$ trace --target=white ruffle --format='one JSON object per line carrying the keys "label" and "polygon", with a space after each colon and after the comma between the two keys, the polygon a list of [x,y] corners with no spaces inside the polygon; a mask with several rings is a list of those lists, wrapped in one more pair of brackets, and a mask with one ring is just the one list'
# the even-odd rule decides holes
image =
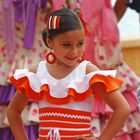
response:
{"label": "white ruffle", "polygon": [[14,75],[13,75],[15,80],[19,80],[21,78],[25,77],[29,80],[29,84],[32,90],[34,90],[34,91],[39,93],[41,91],[40,87],[41,89],[41,84],[39,79],[36,73],[31,72],[27,69],[18,69],[20,70],[16,70]]}
{"label": "white ruffle", "polygon": [[[68,81],[68,83],[65,83],[61,81],[57,80],[57,84],[53,85],[48,85],[49,81],[49,79],[46,79],[44,75],[43,79],[41,79],[37,74],[29,71],[28,69],[25,69],[21,70],[16,70],[15,75],[14,73],[14,78],[17,80],[24,77],[27,77],[28,81],[29,79],[29,84],[32,90],[38,93],[40,93],[41,89],[42,86],[47,84],[50,90],[50,95],[53,97],[58,98],[62,98],[67,97],[68,93],[68,90],[71,88],[75,90],[76,92],[80,94],[86,92],[89,88],[89,82],[92,77],[97,74],[107,76],[111,75],[109,76],[115,77],[116,73],[116,70],[104,70],[92,72],[88,74],[82,79],[80,79],[80,78],[76,80]],[[42,82],[41,80],[42,80],[44,81]]]}
{"label": "white ruffle", "polygon": [[76,92],[79,93],[79,94],[84,92],[88,90],[89,88],[89,82],[91,78],[97,74],[107,76],[111,75],[109,76],[115,77],[116,75],[116,70],[100,70],[102,71],[98,71],[92,72],[88,74],[83,78],[85,79],[75,80],[71,81],[67,87],[68,90],[70,88],[75,89]]}
{"label": "white ruffle", "polygon": [[110,76],[115,77],[117,72],[116,70],[101,70],[99,71],[95,71],[90,73],[86,75],[89,79],[95,75],[96,74],[98,74],[106,76]]}

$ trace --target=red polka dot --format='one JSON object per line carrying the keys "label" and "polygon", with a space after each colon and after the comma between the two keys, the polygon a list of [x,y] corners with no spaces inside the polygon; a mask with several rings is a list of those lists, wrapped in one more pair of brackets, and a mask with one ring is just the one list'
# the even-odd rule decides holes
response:
{"label": "red polka dot", "polygon": [[38,40],[39,45],[42,46],[42,44],[41,40]]}
{"label": "red polka dot", "polygon": [[129,88],[131,87],[130,84],[126,84],[126,88],[130,89]]}
{"label": "red polka dot", "polygon": [[20,48],[20,45],[16,43],[16,48]]}
{"label": "red polka dot", "polygon": [[3,70],[1,73],[2,76],[5,76],[6,74]]}
{"label": "red polka dot", "polygon": [[8,63],[10,65],[12,65],[12,60],[9,60]]}
{"label": "red polka dot", "polygon": [[130,73],[132,71],[129,69],[127,69],[127,73]]}
{"label": "red polka dot", "polygon": [[36,48],[33,47],[32,50],[32,52],[36,52]]}
{"label": "red polka dot", "polygon": [[99,58],[100,60],[104,60],[104,56],[100,55]]}
{"label": "red polka dot", "polygon": [[125,78],[127,76],[125,74],[121,74],[123,75],[121,76]]}
{"label": "red polka dot", "polygon": [[30,58],[28,61],[28,64],[32,64],[32,60]]}
{"label": "red polka dot", "polygon": [[39,53],[38,55],[41,60],[44,56],[42,53]]}
{"label": "red polka dot", "polygon": [[136,81],[135,78],[129,78],[132,83],[134,83]]}
{"label": "red polka dot", "polygon": [[5,50],[4,46],[3,48],[2,46],[1,51],[4,52]]}

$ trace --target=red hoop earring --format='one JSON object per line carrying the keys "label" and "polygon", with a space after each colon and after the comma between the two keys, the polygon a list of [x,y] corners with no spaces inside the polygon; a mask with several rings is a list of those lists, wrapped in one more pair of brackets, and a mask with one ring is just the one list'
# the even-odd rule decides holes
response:
{"label": "red hoop earring", "polygon": [[54,64],[56,60],[56,57],[52,51],[51,51],[46,55],[46,59],[49,64]]}
{"label": "red hoop earring", "polygon": [[84,52],[81,58],[78,59],[78,63],[80,63],[86,59],[86,55],[85,52]]}

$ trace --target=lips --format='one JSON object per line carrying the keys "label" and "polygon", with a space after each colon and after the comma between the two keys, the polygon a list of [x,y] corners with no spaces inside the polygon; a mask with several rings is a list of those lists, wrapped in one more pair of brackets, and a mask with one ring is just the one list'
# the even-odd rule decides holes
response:
{"label": "lips", "polygon": [[64,57],[70,61],[74,61],[77,60],[77,57]]}

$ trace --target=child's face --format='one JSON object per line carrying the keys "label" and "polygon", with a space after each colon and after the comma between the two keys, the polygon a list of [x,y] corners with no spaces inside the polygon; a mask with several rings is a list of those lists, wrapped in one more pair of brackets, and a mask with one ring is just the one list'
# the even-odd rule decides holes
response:
{"label": "child's face", "polygon": [[62,63],[68,66],[72,66],[76,64],[78,60],[83,54],[85,47],[85,34],[83,29],[79,29],[79,30],[70,31],[57,36],[53,39],[49,41],[50,45],[52,48],[57,58],[57,61],[58,63]]}

